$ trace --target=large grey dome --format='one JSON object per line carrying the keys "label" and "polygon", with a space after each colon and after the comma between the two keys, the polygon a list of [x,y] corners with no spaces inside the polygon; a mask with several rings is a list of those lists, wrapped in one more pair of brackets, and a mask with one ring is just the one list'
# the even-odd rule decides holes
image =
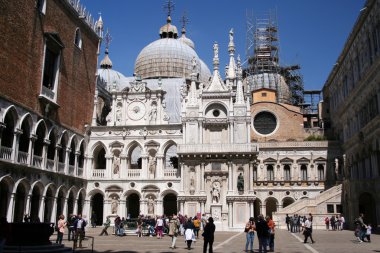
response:
{"label": "large grey dome", "polygon": [[[192,72],[192,59],[195,58],[197,62],[197,72],[200,73],[199,80],[202,81],[208,80],[211,75],[203,76],[210,72],[206,66],[202,64],[196,52],[186,44],[174,38],[162,38],[151,43],[142,50],[136,59],[134,71],[136,73],[144,79],[163,77],[176,78],[183,78],[190,79],[190,75]],[[208,70],[202,70],[206,68]]]}

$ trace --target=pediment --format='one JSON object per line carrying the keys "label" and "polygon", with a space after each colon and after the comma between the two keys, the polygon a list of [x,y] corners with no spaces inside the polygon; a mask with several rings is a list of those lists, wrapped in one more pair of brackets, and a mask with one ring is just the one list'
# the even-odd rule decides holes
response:
{"label": "pediment", "polygon": [[303,157],[299,159],[298,158],[297,163],[310,163],[310,159],[305,158],[307,157]]}
{"label": "pediment", "polygon": [[268,158],[262,161],[265,163],[278,163],[276,162],[278,161],[273,158]]}
{"label": "pediment", "polygon": [[287,157],[282,159],[279,161],[282,163],[293,163],[294,161],[294,160]]}

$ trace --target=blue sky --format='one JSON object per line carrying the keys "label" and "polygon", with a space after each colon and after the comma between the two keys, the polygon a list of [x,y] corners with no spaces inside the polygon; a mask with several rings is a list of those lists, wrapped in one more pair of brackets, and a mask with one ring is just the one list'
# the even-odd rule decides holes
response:
{"label": "blue sky", "polygon": [[[246,37],[246,9],[258,13],[276,9],[279,29],[280,61],[283,65],[301,64],[301,73],[304,77],[305,89],[321,89],[325,82],[345,43],[366,0],[206,0],[174,0],[175,8],[172,14],[172,22],[180,32],[181,26],[179,20],[185,10],[190,22],[187,26],[187,36],[194,41],[197,53],[212,70],[213,44],[216,40],[219,44],[219,54],[221,66],[225,66],[228,61],[227,47],[229,30],[234,27],[236,54],[240,54],[242,59],[245,59]],[[113,68],[127,76],[133,75],[134,63],[139,53],[145,46],[159,38],[158,32],[160,27],[165,24],[167,15],[163,8],[167,0],[82,0],[81,2],[96,18],[101,11],[105,27],[109,28],[112,38],[110,49],[110,57],[113,63]],[[104,47],[100,58],[103,59]]]}

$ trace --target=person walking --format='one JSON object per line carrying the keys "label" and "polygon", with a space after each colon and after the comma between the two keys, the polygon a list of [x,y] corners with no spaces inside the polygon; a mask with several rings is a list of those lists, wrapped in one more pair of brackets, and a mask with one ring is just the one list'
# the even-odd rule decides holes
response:
{"label": "person walking", "polygon": [[367,227],[364,223],[363,219],[364,215],[363,213],[360,213],[358,218],[355,219],[355,226],[356,224],[355,234],[359,242],[360,243],[364,241],[364,238],[366,234],[367,228]]}
{"label": "person walking", "polygon": [[257,234],[259,241],[259,253],[267,253],[267,247],[269,236],[269,228],[267,223],[264,219],[264,215],[260,214],[256,223],[256,228]]}
{"label": "person walking", "polygon": [[163,235],[164,222],[162,218],[160,217],[162,216],[158,216],[156,223],[157,235],[157,239],[162,239]]}
{"label": "person walking", "polygon": [[65,217],[64,215],[60,215],[59,218],[58,222],[57,223],[57,227],[58,227],[56,243],[58,244],[62,244],[62,241],[66,225],[68,224],[64,221]]}
{"label": "person walking", "polygon": [[304,233],[303,231],[304,237],[304,243],[307,243],[308,238],[310,237],[312,243],[316,243],[315,242],[312,237],[312,222],[308,219],[310,218],[306,218],[306,220],[304,226]]}
{"label": "person walking", "polygon": [[196,215],[193,220],[194,228],[194,233],[197,239],[199,238],[199,232],[201,224],[201,222]]}
{"label": "person walking", "polygon": [[326,217],[324,221],[325,221],[326,231],[330,230],[329,229],[329,224],[330,220],[329,217]]}
{"label": "person walking", "polygon": [[174,214],[172,218],[169,223],[169,231],[168,235],[173,238],[172,239],[170,248],[175,249],[176,247],[176,242],[179,231],[179,222],[178,217]]}
{"label": "person walking", "polygon": [[90,220],[91,220],[91,224],[92,228],[96,228],[97,217],[95,212],[93,210]]}
{"label": "person walking", "polygon": [[245,252],[248,252],[248,246],[250,246],[250,251],[253,252],[253,248],[254,236],[255,235],[254,232],[256,228],[255,225],[254,219],[255,218],[251,217],[250,218],[247,224],[246,224],[244,232],[246,232],[246,239]]}
{"label": "person walking", "polygon": [[369,242],[370,244],[371,240],[372,226],[370,223],[369,223],[367,226],[366,232],[366,236],[367,242]]}
{"label": "person walking", "polygon": [[107,230],[110,226],[110,222],[111,223],[109,216],[108,218],[107,216],[106,221],[103,225],[104,225],[104,227],[99,235],[100,236],[102,236],[104,234],[108,236],[108,234]]}
{"label": "person walking", "polygon": [[187,249],[189,250],[191,249],[191,245],[194,238],[195,237],[194,232],[194,226],[190,217],[187,222],[186,222],[184,226],[185,232],[185,239],[187,243]]}
{"label": "person walking", "polygon": [[203,253],[206,253],[207,251],[207,247],[209,248],[208,252],[211,253],[213,253],[213,246],[215,229],[216,229],[213,218],[211,217],[208,218],[208,223],[206,224],[204,228],[204,233],[203,231],[202,235],[204,238]]}
{"label": "person walking", "polygon": [[269,229],[269,238],[268,242],[269,250],[270,252],[274,252],[274,247],[275,231],[275,224],[273,220],[268,216],[267,215],[266,219]]}

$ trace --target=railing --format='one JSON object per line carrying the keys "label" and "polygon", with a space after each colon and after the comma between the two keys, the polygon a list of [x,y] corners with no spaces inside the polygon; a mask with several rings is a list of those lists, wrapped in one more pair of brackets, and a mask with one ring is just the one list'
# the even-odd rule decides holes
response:
{"label": "railing", "polygon": [[327,148],[328,146],[328,141],[308,141],[298,142],[294,142],[288,141],[290,142],[261,142],[257,143],[257,144],[260,149],[263,148],[270,148],[279,147],[284,148],[303,147],[316,147]]}
{"label": "railing", "polygon": [[206,154],[227,153],[234,153],[232,154],[241,153],[249,153],[258,152],[258,146],[255,144],[232,144],[224,143],[222,144],[193,144],[179,145],[177,148],[177,154],[182,153],[193,153]]}
{"label": "railing", "polygon": [[83,168],[79,167],[78,168],[78,176],[80,176],[78,177],[83,176]]}
{"label": "railing", "polygon": [[13,149],[8,147],[2,146],[0,150],[0,158],[7,160],[11,160],[11,157]]}
{"label": "railing", "polygon": [[47,159],[47,163],[46,166],[47,170],[54,171],[54,160]]}
{"label": "railing", "polygon": [[69,175],[74,175],[75,173],[75,166],[73,165],[69,165]]}
{"label": "railing", "polygon": [[65,163],[59,162],[58,163],[58,172],[62,173],[66,172],[64,171],[65,167]]}
{"label": "railing", "polygon": [[177,174],[178,170],[176,169],[164,169],[164,177],[171,177],[169,178],[177,177]]}
{"label": "railing", "polygon": [[34,155],[33,158],[33,166],[39,168],[43,169],[42,168],[42,161],[43,161],[42,157]]}
{"label": "railing", "polygon": [[141,174],[141,169],[129,169],[128,172],[128,178],[139,178]]}
{"label": "railing", "polygon": [[104,169],[93,169],[92,172],[92,177],[97,178],[104,178],[105,176],[105,174],[106,170]]}
{"label": "railing", "polygon": [[22,164],[27,164],[28,160],[28,154],[27,152],[19,151],[18,152],[18,162]]}

